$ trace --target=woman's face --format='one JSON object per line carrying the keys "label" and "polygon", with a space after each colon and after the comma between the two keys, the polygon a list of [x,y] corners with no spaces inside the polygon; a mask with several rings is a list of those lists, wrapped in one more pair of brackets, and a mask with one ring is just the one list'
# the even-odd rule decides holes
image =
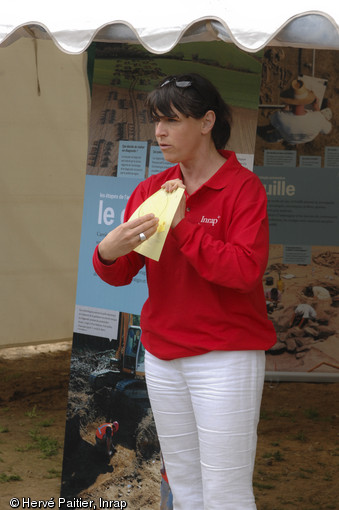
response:
{"label": "woman's face", "polygon": [[173,111],[176,117],[169,117],[163,116],[159,111],[158,116],[156,121],[155,134],[157,141],[165,159],[171,163],[188,162],[197,156],[198,150],[202,140],[204,119],[196,119],[192,117],[186,117],[173,107]]}

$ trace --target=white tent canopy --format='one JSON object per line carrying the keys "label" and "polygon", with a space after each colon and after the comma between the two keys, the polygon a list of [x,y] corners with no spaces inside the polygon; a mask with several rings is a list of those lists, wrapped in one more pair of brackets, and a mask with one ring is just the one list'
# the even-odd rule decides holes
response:
{"label": "white tent canopy", "polygon": [[188,40],[209,40],[218,39],[234,43],[245,51],[254,52],[270,45],[307,47],[329,49],[339,49],[339,4],[330,0],[317,1],[313,0],[286,1],[278,6],[271,1],[251,2],[246,1],[228,2],[224,0],[208,0],[192,3],[175,0],[165,4],[150,0],[142,2],[119,2],[112,0],[104,0],[76,2],[67,2],[63,0],[53,3],[43,0],[12,0],[12,2],[2,2],[0,9],[0,46],[8,45],[22,37],[50,38],[66,53],[81,53],[94,41],[140,42],[145,48],[154,53],[164,53],[171,50],[178,42]]}

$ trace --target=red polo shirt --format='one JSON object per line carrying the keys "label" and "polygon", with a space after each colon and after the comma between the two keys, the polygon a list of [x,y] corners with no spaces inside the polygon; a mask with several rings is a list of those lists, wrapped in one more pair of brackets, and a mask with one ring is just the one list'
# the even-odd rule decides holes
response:
{"label": "red polo shirt", "polygon": [[[200,354],[215,350],[266,350],[275,343],[276,337],[272,322],[268,319],[262,281],[267,262],[269,241],[265,191],[258,177],[240,165],[233,152],[221,151],[227,159],[220,169],[203,185],[186,199],[186,216],[168,235],[159,261],[157,262],[133,252],[116,260],[111,266],[101,263],[96,247],[93,258],[94,270],[107,283],[117,286],[128,284],[145,263],[149,296],[143,307],[141,315],[142,341],[146,349],[161,359],[172,359]],[[126,208],[125,220],[129,217],[144,200],[157,191],[166,180],[182,178],[179,164],[140,183],[131,196]]]}

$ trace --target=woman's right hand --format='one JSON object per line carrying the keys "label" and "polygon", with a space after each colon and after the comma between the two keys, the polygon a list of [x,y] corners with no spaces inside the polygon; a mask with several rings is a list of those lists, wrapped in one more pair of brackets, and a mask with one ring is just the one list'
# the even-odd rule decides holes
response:
{"label": "woman's right hand", "polygon": [[119,257],[129,253],[143,242],[140,238],[140,234],[143,233],[148,240],[152,235],[156,233],[158,227],[159,219],[154,216],[154,214],[148,214],[146,215],[128,222],[123,223],[111,231],[107,235],[100,243],[98,247],[99,256],[102,262],[109,264],[114,262]]}

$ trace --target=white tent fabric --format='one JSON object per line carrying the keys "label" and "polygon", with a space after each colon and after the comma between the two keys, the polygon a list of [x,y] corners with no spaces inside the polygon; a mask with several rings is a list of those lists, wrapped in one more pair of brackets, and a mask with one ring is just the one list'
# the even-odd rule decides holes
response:
{"label": "white tent fabric", "polygon": [[43,0],[13,0],[9,2],[2,2],[0,9],[0,45],[7,45],[24,36],[40,38],[51,38],[66,53],[82,53],[92,41],[139,42],[152,53],[164,53],[171,50],[179,41],[219,39],[232,42],[246,51],[255,52],[268,45],[291,46],[333,49],[339,49],[339,3],[332,0],[299,0],[298,2],[287,0],[279,5],[267,0],[256,2],[243,1],[227,2],[223,0],[206,0],[192,3],[173,0],[165,4],[152,0],[119,2],[112,0],[104,0],[73,2],[62,0],[55,2]]}

